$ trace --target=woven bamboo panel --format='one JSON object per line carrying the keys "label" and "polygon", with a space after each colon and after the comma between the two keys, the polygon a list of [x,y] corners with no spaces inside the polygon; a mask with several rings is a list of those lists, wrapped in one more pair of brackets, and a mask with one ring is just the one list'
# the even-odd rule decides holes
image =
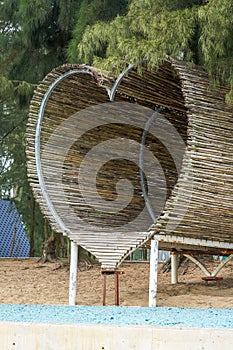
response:
{"label": "woven bamboo panel", "polygon": [[232,243],[233,239],[232,231],[233,177],[233,148],[232,137],[233,133],[232,112],[232,107],[225,105],[226,88],[224,87],[210,92],[208,76],[205,71],[198,68],[188,69],[183,63],[173,63],[182,83],[182,89],[185,99],[185,104],[188,110],[188,135],[187,148],[183,162],[183,168],[173,192],[166,204],[164,211],[152,229],[161,234],[169,234],[197,239],[218,241],[221,247],[221,242]]}
{"label": "woven bamboo panel", "polygon": [[[28,176],[36,199],[55,230],[67,235],[95,255],[99,260],[104,268],[115,269],[133,249],[144,244],[155,234],[185,237],[198,241],[204,239],[220,242],[233,243],[231,229],[233,192],[232,127],[232,109],[224,104],[225,87],[210,93],[208,76],[205,71],[197,67],[187,68],[184,63],[171,60],[163,63],[158,70],[148,71],[143,67],[140,75],[134,67],[123,75],[115,86],[113,77],[94,68],[80,65],[64,65],[52,71],[37,88],[31,102],[27,133]],[[109,97],[116,102],[110,102]]]}

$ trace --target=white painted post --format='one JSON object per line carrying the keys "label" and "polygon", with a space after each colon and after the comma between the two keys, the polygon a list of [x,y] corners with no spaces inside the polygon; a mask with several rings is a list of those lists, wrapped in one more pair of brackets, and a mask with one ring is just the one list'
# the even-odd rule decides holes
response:
{"label": "white painted post", "polygon": [[176,254],[172,252],[171,255],[171,283],[173,284],[177,284],[178,282],[178,258],[177,254]]}
{"label": "white painted post", "polygon": [[71,241],[71,245],[70,264],[70,275],[69,294],[69,305],[74,306],[76,302],[76,287],[77,271],[78,253],[78,246],[76,242]]}
{"label": "white painted post", "polygon": [[151,244],[150,263],[150,271],[149,290],[149,307],[156,307],[157,287],[158,264],[158,240],[151,239]]}

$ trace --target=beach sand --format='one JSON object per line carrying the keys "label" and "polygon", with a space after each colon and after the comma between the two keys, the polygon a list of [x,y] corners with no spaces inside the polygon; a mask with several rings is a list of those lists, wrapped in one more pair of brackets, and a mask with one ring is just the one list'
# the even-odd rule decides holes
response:
{"label": "beach sand", "polygon": [[[2,258],[0,261],[0,303],[9,304],[27,304],[68,305],[69,279],[69,265],[65,263],[63,265],[59,262],[41,264],[36,258],[22,259],[6,259]],[[190,261],[179,268],[179,283],[175,285],[171,285],[171,276],[170,272],[164,273],[161,272],[162,263],[159,264],[157,300],[157,305],[163,307],[172,307],[233,308],[233,261],[230,261],[221,271],[218,276],[223,278],[219,289],[213,280],[207,284],[202,279],[204,276],[203,272]],[[139,263],[131,262],[124,262],[119,269],[125,273],[119,276],[120,292],[120,306],[148,306],[149,268],[149,264],[145,262]],[[102,298],[103,278],[99,265],[95,265],[88,270],[82,271],[78,270],[77,283],[77,305],[102,305]],[[114,305],[114,280],[112,275],[107,277],[107,294],[106,305]],[[207,260],[206,264],[211,271],[220,262],[215,260],[211,261]]]}

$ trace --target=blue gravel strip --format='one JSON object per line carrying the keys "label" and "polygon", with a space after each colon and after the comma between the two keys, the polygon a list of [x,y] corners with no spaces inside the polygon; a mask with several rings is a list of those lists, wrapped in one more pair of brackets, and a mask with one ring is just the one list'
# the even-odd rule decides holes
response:
{"label": "blue gravel strip", "polygon": [[217,309],[211,308],[207,309],[185,308],[170,308],[158,307],[153,309],[145,307],[120,307],[108,306],[104,307],[98,306],[60,306],[42,305],[0,304],[0,321],[23,322],[69,323],[90,324],[131,325],[141,325],[194,328],[233,328],[233,309]]}

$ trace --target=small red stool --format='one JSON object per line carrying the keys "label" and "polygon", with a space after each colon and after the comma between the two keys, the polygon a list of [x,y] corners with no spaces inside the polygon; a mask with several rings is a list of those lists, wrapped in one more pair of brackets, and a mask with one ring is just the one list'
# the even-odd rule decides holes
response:
{"label": "small red stool", "polygon": [[103,306],[107,305],[106,304],[106,294],[107,276],[109,275],[113,275],[114,273],[115,280],[114,278],[115,296],[115,306],[119,306],[119,277],[117,276],[124,274],[124,272],[122,271],[116,271],[104,270],[101,272],[104,277],[103,288]]}
{"label": "small red stool", "polygon": [[207,285],[208,283],[208,281],[214,281],[216,282],[216,286],[219,288],[220,287],[220,283],[223,279],[222,277],[210,276],[205,276],[207,277],[202,277],[202,281],[203,279],[206,283]]}

